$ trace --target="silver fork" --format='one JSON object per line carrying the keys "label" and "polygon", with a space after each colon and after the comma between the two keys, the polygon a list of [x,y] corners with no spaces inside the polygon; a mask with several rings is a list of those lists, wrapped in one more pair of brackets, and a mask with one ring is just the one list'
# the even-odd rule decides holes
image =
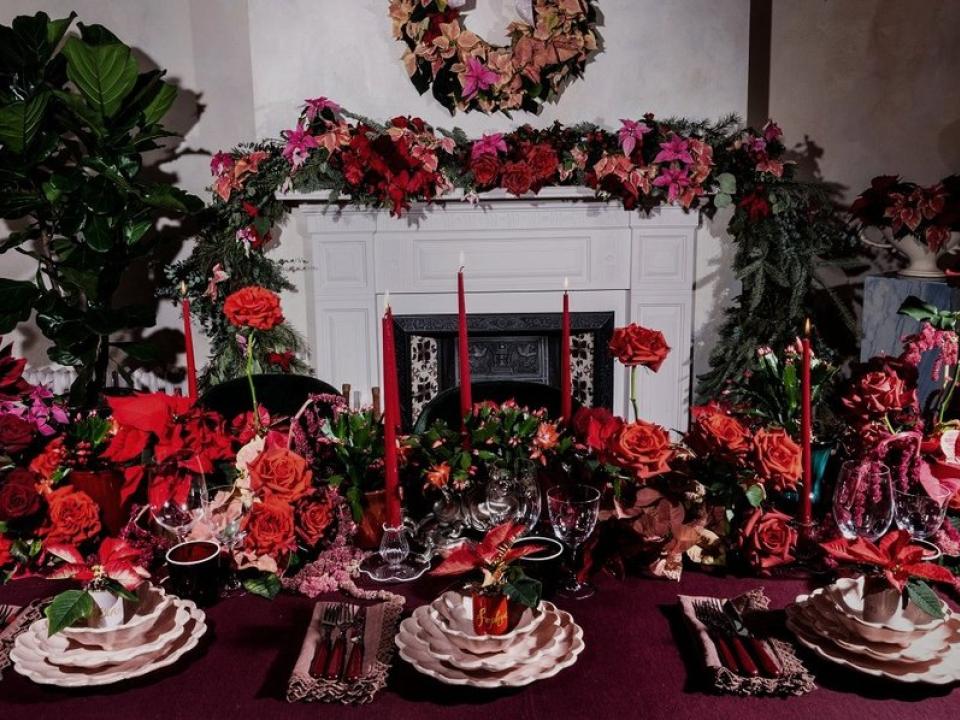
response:
{"label": "silver fork", "polygon": [[741,639],[737,636],[732,621],[723,611],[721,601],[715,598],[711,598],[705,601],[695,601],[694,606],[698,619],[714,631],[714,642],[718,646],[718,650],[723,656],[724,652],[723,645],[726,645],[726,654],[735,658],[734,667],[739,667],[739,672],[743,675],[755,676],[759,675],[759,670]]}
{"label": "silver fork", "polygon": [[332,644],[324,675],[326,679],[334,680],[340,678],[343,668],[347,651],[347,637],[349,633],[349,629],[355,618],[357,611],[357,605],[341,605],[335,630],[336,636]]}
{"label": "silver fork", "polygon": [[309,672],[312,677],[318,678],[323,675],[326,665],[330,645],[329,641],[334,628],[336,627],[339,615],[343,607],[342,605],[331,604],[325,608],[320,624],[321,626],[318,640],[313,659],[312,659]]}

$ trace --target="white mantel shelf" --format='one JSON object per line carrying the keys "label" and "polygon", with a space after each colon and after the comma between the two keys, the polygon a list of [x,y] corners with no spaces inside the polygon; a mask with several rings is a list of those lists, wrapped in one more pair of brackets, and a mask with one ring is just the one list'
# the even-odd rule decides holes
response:
{"label": "white mantel shelf", "polygon": [[[641,416],[675,430],[686,429],[690,390],[695,249],[699,215],[676,207],[660,208],[647,215],[639,211],[625,211],[618,202],[597,200],[589,187],[545,187],[538,195],[518,198],[500,191],[481,194],[477,203],[465,202],[462,193],[446,195],[444,204],[415,205],[399,220],[387,212],[340,205],[347,197],[330,203],[327,193],[286,193],[277,197],[294,206],[293,220],[282,232],[287,255],[299,248],[308,265],[301,298],[316,375],[336,386],[347,382],[368,397],[369,388],[380,383],[379,318],[386,290],[396,314],[456,313],[456,271],[462,251],[466,266],[468,311],[476,313],[560,312],[563,278],[569,278],[572,311],[613,311],[618,326],[631,322],[662,330],[673,350],[657,374],[641,371],[638,384]],[[615,370],[614,411],[628,414],[627,372],[619,366]]]}

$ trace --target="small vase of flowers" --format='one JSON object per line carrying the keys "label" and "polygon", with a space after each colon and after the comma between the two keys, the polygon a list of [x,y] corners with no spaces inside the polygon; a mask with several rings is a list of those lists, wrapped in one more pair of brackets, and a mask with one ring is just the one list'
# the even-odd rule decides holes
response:
{"label": "small vase of flowers", "polygon": [[525,607],[533,609],[539,606],[542,592],[541,582],[527,576],[515,562],[523,557],[544,550],[543,546],[530,543],[517,548],[513,545],[525,529],[521,523],[508,522],[491,529],[479,543],[465,541],[451,550],[440,565],[432,571],[433,575],[457,575],[480,570],[483,578],[466,586],[472,598],[474,632],[478,635],[504,635],[516,625]]}

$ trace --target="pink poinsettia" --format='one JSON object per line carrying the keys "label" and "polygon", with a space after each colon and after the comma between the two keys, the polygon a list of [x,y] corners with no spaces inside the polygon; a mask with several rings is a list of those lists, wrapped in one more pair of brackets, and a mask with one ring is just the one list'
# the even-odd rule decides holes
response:
{"label": "pink poinsettia", "polygon": [[638,145],[642,145],[643,137],[653,129],[642,121],[636,121],[625,119],[621,119],[622,126],[618,132],[618,138],[624,154],[629,157]]}
{"label": "pink poinsettia", "polygon": [[662,169],[660,174],[653,181],[654,186],[667,188],[668,202],[676,202],[682,194],[690,185],[690,181],[686,168],[667,167]]}
{"label": "pink poinsettia", "polygon": [[318,144],[316,138],[310,134],[308,130],[303,127],[302,123],[299,123],[295,129],[287,130],[281,133],[286,142],[282,152],[283,157],[289,161],[294,171],[302,166],[308,157],[310,149],[317,148]]}
{"label": "pink poinsettia", "polygon": [[210,166],[211,174],[218,177],[231,170],[234,166],[235,162],[233,157],[228,153],[220,151],[212,156]]}
{"label": "pink poinsettia", "polygon": [[653,161],[660,163],[665,163],[677,161],[689,164],[693,164],[693,159],[690,153],[690,148],[688,140],[676,134],[672,134],[669,140],[660,144],[660,150]]}
{"label": "pink poinsettia", "polygon": [[468,100],[475,96],[479,91],[487,90],[495,84],[499,78],[498,74],[485,65],[476,57],[472,57],[467,60],[465,72],[461,78],[461,82],[463,87],[463,99]]}
{"label": "pink poinsettia", "polygon": [[496,156],[499,153],[505,153],[509,150],[502,133],[494,133],[492,134],[483,134],[482,137],[474,142],[471,148],[471,160],[475,160],[484,155],[492,155]]}
{"label": "pink poinsettia", "polygon": [[206,290],[204,291],[204,295],[211,298],[213,302],[217,301],[219,294],[219,285],[230,278],[229,274],[224,270],[221,263],[216,263],[212,269]]}
{"label": "pink poinsettia", "polygon": [[65,562],[46,577],[50,579],[74,579],[86,585],[95,587],[110,580],[117,582],[128,591],[136,590],[150,574],[139,564],[140,551],[119,538],[105,538],[102,542],[95,558],[88,561],[75,546],[64,544],[51,544],[44,547],[47,553]]}
{"label": "pink poinsettia", "polygon": [[340,112],[341,108],[338,104],[322,96],[315,98],[305,100],[305,114],[308,121],[312,121],[325,109],[330,109],[332,113],[336,114]]}

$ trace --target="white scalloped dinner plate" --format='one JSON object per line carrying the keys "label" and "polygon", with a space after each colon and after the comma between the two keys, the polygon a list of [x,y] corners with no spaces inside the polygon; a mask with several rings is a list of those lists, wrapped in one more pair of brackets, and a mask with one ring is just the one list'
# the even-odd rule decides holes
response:
{"label": "white scalloped dinner plate", "polygon": [[200,638],[206,631],[203,611],[192,607],[190,611],[191,619],[184,627],[184,632],[155,654],[142,656],[125,663],[97,668],[61,667],[50,663],[45,659],[33,633],[25,632],[18,637],[10,655],[15,671],[39,684],[74,687],[101,686],[139,677],[173,664],[198,644]]}
{"label": "white scalloped dinner plate", "polygon": [[537,661],[524,663],[512,669],[503,671],[468,671],[451,666],[433,655],[427,644],[402,626],[396,640],[400,656],[422,673],[446,684],[484,688],[519,687],[554,676],[564,669],[574,664],[584,648],[583,631],[566,612],[558,611],[559,626],[557,630],[558,641],[555,647],[542,655]]}
{"label": "white scalloped dinner plate", "polygon": [[52,664],[64,667],[78,667],[91,668],[128,662],[140,656],[155,653],[183,634],[183,628],[192,618],[191,612],[197,608],[194,603],[177,599],[170,606],[157,620],[156,624],[144,630],[143,637],[149,641],[122,648],[112,649],[95,648],[70,641],[59,634],[47,637],[47,619],[43,618],[35,622],[27,631],[33,633],[37,642],[37,647],[43,651],[47,660]]}
{"label": "white scalloped dinner plate", "polygon": [[458,646],[456,639],[445,633],[443,628],[432,619],[427,606],[422,606],[403,622],[407,625],[406,631],[415,636],[421,643],[425,643],[436,658],[454,667],[467,671],[503,671],[518,667],[521,663],[536,662],[539,657],[549,652],[559,643],[558,627],[559,617],[553,604],[544,603],[541,611],[544,616],[535,630],[517,637],[514,642],[498,653],[478,655]]}
{"label": "white scalloped dinner plate", "polygon": [[924,683],[938,685],[944,685],[960,680],[960,643],[952,643],[950,649],[947,653],[928,663],[900,663],[876,660],[841,649],[830,640],[820,636],[804,624],[793,606],[788,606],[786,624],[799,642],[821,658],[872,676],[890,679],[906,683]]}

